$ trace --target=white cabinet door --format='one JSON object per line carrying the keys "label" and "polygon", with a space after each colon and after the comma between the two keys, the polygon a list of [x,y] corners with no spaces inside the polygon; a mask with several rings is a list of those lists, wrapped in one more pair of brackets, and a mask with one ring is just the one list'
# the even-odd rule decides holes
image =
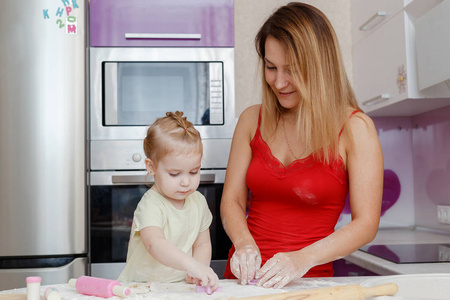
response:
{"label": "white cabinet door", "polygon": [[450,0],[447,0],[432,9],[416,21],[416,42],[418,70],[418,81],[419,89],[425,89],[450,79]]}
{"label": "white cabinet door", "polygon": [[404,7],[404,0],[353,0],[351,5],[352,9],[352,33],[353,43],[356,43],[366,36],[370,34],[384,23],[386,22],[396,14],[400,12]]}
{"label": "white cabinet door", "polygon": [[406,98],[407,88],[407,59],[405,29],[405,22],[406,14],[402,11],[390,19],[376,30],[353,46],[354,89],[359,105],[366,112],[395,102],[402,98]]}

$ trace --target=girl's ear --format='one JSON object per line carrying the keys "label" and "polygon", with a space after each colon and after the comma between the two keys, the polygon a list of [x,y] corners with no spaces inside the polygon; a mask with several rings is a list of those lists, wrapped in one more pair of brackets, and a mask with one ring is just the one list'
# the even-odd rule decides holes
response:
{"label": "girl's ear", "polygon": [[155,165],[151,159],[147,158],[146,157],[145,162],[146,168],[148,172],[150,175],[154,175],[155,173]]}

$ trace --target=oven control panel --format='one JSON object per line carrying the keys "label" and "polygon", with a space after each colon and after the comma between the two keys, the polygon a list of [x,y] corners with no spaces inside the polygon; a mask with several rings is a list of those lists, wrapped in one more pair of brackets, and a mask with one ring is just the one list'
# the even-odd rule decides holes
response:
{"label": "oven control panel", "polygon": [[[145,170],[145,158],[146,158],[141,140],[100,140],[96,141],[91,141],[91,147],[90,170],[95,171],[122,170],[132,170],[136,171]],[[231,139],[209,139],[203,141],[203,148],[202,169],[226,169],[231,143]]]}

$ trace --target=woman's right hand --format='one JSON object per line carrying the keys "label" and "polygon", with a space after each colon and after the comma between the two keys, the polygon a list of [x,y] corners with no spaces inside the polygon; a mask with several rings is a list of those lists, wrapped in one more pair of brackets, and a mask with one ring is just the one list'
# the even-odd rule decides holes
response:
{"label": "woman's right hand", "polygon": [[262,261],[260,253],[258,247],[255,245],[246,245],[236,249],[230,261],[231,272],[240,280],[240,284],[245,285],[254,279],[259,279],[255,278],[256,272],[261,266]]}

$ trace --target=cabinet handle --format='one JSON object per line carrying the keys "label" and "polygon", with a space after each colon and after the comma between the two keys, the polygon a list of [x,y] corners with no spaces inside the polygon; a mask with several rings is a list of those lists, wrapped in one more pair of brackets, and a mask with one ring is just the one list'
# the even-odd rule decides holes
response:
{"label": "cabinet handle", "polygon": [[181,39],[197,39],[197,40],[201,39],[201,34],[195,34],[197,33],[192,34],[174,33],[125,33],[125,38],[128,39]]}
{"label": "cabinet handle", "polygon": [[388,94],[382,94],[380,95],[365,101],[362,104],[365,106],[371,106],[377,104],[377,103],[389,100],[392,97]]}
{"label": "cabinet handle", "polygon": [[381,17],[383,18],[387,16],[387,13],[384,11],[379,11],[376,13],[369,19],[363,24],[358,28],[362,31],[366,31],[369,30],[374,27],[370,27],[369,24],[373,22],[373,21],[379,17]]}
{"label": "cabinet handle", "polygon": [[[112,183],[115,184],[131,184],[129,185],[138,184],[153,184],[154,182],[153,176],[147,175],[113,175],[112,178]],[[200,177],[200,183],[214,183],[215,181],[215,174],[201,174]]]}

